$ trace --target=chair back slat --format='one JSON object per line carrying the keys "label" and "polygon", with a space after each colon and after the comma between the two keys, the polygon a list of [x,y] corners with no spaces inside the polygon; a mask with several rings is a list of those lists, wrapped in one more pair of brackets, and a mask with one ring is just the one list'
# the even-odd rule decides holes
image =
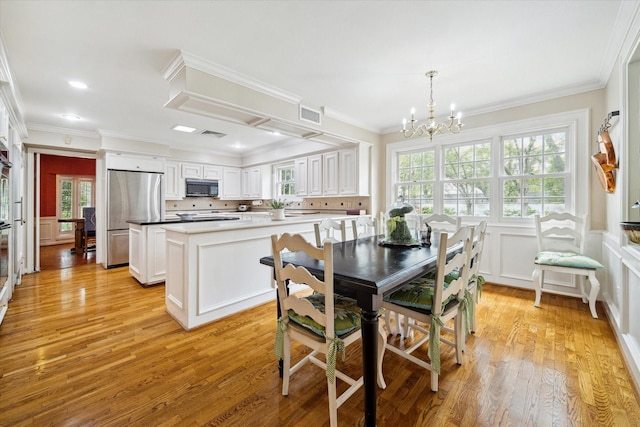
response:
{"label": "chair back slat", "polygon": [[462,217],[452,217],[445,214],[433,214],[431,215],[422,215],[421,218],[422,227],[426,228],[427,223],[432,229],[432,231],[438,231],[442,232],[445,231],[448,233],[454,233],[460,229]]}
{"label": "chair back slat", "polygon": [[[441,314],[443,309],[442,302],[446,300],[449,296],[456,294],[461,298],[464,294],[469,275],[469,266],[471,246],[471,241],[473,230],[471,227],[462,227],[457,232],[450,235],[444,232],[440,233],[440,237],[436,270],[433,301],[433,313],[437,315]],[[445,290],[445,276],[454,270],[458,270],[459,274],[458,278],[450,282]],[[447,260],[447,253],[455,246],[460,244],[461,241],[463,245],[463,250]]]}
{"label": "chair back slat", "polygon": [[[571,251],[579,253],[584,253],[585,238],[588,221],[588,215],[581,216],[577,216],[567,213],[551,213],[544,217],[535,214],[536,235],[538,242],[538,251],[548,250],[565,251]],[[543,225],[547,226],[543,230]]]}
{"label": "chair back slat", "polygon": [[378,235],[378,221],[375,217],[367,216],[360,216],[356,219],[351,221],[352,224],[353,236],[354,239]]}
{"label": "chair back slat", "polygon": [[[319,248],[306,241],[301,235],[285,233],[279,238],[275,235],[271,235],[275,274],[278,290],[279,305],[282,313],[287,313],[290,308],[302,315],[307,315],[325,328],[327,336],[334,336],[334,322],[326,319],[334,319],[333,264],[333,243],[329,241],[324,242],[323,248]],[[302,252],[310,257],[323,262],[324,266],[324,279],[320,280],[303,267],[296,267],[290,264],[284,265],[282,255],[285,250],[292,252]],[[287,287],[289,281],[308,286],[315,291],[324,295],[324,312],[317,309],[308,301],[294,293],[289,294]]]}
{"label": "chair back slat", "polygon": [[[314,224],[314,229],[316,240],[316,244],[318,247],[322,247],[324,241],[330,241],[334,243],[342,242],[346,241],[346,228],[344,220],[339,222],[329,219],[325,219],[318,223]],[[339,239],[336,235],[336,232],[340,232]]]}

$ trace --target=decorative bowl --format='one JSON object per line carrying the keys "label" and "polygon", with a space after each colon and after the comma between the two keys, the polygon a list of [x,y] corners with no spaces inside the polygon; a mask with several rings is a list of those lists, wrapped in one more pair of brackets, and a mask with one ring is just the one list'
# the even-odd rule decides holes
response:
{"label": "decorative bowl", "polygon": [[197,215],[197,213],[177,213],[176,215],[183,221],[193,221],[194,219]]}
{"label": "decorative bowl", "polygon": [[631,242],[635,244],[640,244],[640,222],[621,222],[620,225]]}

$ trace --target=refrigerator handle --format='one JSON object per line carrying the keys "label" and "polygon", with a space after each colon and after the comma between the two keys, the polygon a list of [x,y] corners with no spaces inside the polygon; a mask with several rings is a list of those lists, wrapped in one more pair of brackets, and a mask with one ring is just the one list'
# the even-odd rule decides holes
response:
{"label": "refrigerator handle", "polygon": [[14,219],[14,222],[20,222],[21,224],[25,224],[24,216],[23,211],[23,196],[22,198],[21,196],[20,201],[13,202],[17,205],[19,205],[20,218]]}

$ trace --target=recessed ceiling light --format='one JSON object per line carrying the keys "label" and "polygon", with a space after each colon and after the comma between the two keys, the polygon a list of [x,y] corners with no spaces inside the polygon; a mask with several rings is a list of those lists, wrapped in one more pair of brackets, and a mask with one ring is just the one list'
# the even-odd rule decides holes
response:
{"label": "recessed ceiling light", "polygon": [[191,127],[180,125],[176,125],[171,129],[178,131],[190,133],[194,132],[196,129]]}
{"label": "recessed ceiling light", "polygon": [[70,81],[67,83],[73,87],[79,89],[87,89],[88,87],[85,83],[78,81]]}
{"label": "recessed ceiling light", "polygon": [[76,115],[72,114],[62,114],[62,117],[69,120],[74,121],[80,120],[80,117]]}
{"label": "recessed ceiling light", "polygon": [[245,146],[239,142],[235,142],[235,143],[231,145],[231,147],[237,150],[243,149]]}

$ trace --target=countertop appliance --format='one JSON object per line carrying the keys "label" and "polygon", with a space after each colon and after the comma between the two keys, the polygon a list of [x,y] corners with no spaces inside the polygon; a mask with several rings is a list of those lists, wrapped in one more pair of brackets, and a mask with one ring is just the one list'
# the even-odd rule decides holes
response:
{"label": "countertop appliance", "polygon": [[136,220],[153,222],[161,220],[161,207],[163,203],[162,182],[163,173],[114,170],[108,170],[107,181],[107,268],[128,265],[129,261],[129,225],[127,221]]}
{"label": "countertop appliance", "polygon": [[186,197],[218,197],[219,190],[218,180],[188,179],[184,180],[186,185],[185,192]]}

